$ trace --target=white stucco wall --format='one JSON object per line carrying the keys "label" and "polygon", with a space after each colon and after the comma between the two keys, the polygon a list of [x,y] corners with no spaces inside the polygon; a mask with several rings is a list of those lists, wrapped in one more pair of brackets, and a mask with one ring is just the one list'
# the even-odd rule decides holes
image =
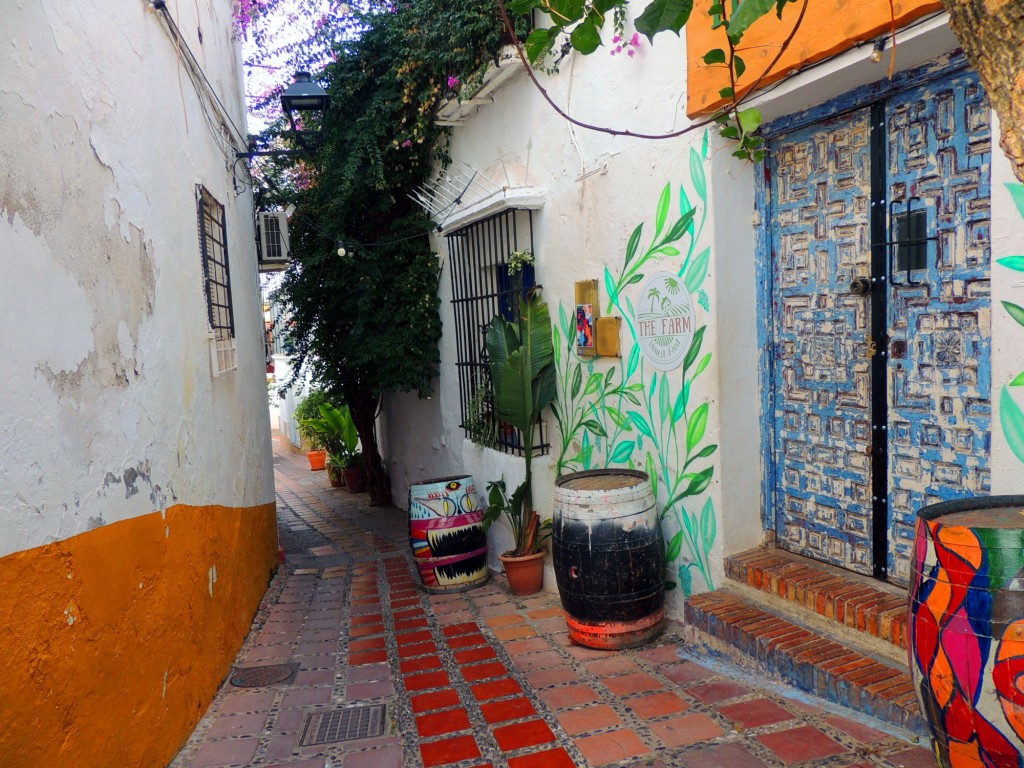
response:
{"label": "white stucco wall", "polygon": [[[649,239],[656,202],[665,183],[672,183],[673,203],[680,183],[694,201],[690,157],[701,146],[702,130],[663,142],[614,137],[571,126],[546,104],[524,73],[512,79],[464,125],[452,130],[452,155],[501,185],[542,189],[547,200],[534,217],[538,281],[557,325],[559,302],[573,306],[575,280],[598,279],[602,314],[608,314],[603,269],[620,267],[631,231],[642,221]],[[716,522],[709,566],[710,584],[694,577],[694,592],[723,582],[723,557],[759,544],[763,539],[761,486],[764,472],[758,338],[754,165],[734,159],[714,136],[703,166],[708,189],[707,220],[698,248],[711,248],[708,277],[703,284],[711,308],[698,311],[699,324],[708,323],[703,350],[714,352],[710,366],[691,391],[691,400],[708,403],[707,442],[717,444],[712,484],[695,499],[697,507],[711,501]],[[602,50],[587,58],[570,54],[556,76],[537,75],[555,101],[581,122],[658,134],[685,126],[684,44],[670,35],[662,35],[632,60]],[[462,437],[447,250],[441,237],[436,243],[445,263],[441,292],[444,327],[441,373],[433,401],[388,400],[389,448],[396,501],[402,503],[410,480],[459,472],[473,473],[480,487],[503,475],[511,488],[522,478],[522,461],[475,445]],[[769,120],[804,110],[885,76],[890,61],[870,62],[868,44],[787,80],[753,101]],[[994,401],[1004,383],[1024,370],[1024,329],[997,308],[1000,298],[1024,305],[1024,279],[1019,272],[993,267]],[[1010,175],[1004,156],[993,144],[993,259],[1024,252],[1024,225],[1004,186]],[[958,45],[942,17],[900,33],[897,70],[926,63]],[[1024,473],[999,431],[997,414],[993,421],[992,471],[994,492],[1023,491]],[[555,422],[548,418],[553,453],[537,463],[536,499],[540,509],[550,512],[557,454]],[[491,564],[511,540],[503,524],[491,530]],[[593,370],[602,373],[624,361],[599,358]],[[670,611],[679,616],[681,590],[670,593]],[[631,344],[624,326],[621,339],[624,356],[630,353]],[[679,527],[668,520],[664,531],[670,537]],[[555,589],[550,569],[545,588]],[[1016,399],[1024,408],[1024,395],[1015,390]],[[625,294],[636,299],[637,284]],[[684,544],[680,563],[688,557]]]}
{"label": "white stucco wall", "polygon": [[1005,266],[1007,257],[1024,255],[1024,211],[1019,210],[1009,190],[1010,184],[1024,190],[1024,184],[1013,176],[1011,166],[998,148],[999,120],[993,116],[992,227],[992,347],[993,367],[992,384],[993,420],[991,479],[993,494],[1024,494],[1024,456],[1018,456],[1008,442],[1002,405],[1004,397],[1012,399],[1020,411],[1024,411],[1024,385],[1009,386],[1024,370],[1024,327],[1014,320],[1004,307],[1003,302],[1024,306],[1024,272]]}
{"label": "white stucco wall", "polygon": [[[273,501],[261,315],[257,288],[250,192],[237,196],[232,184],[233,150],[224,135],[215,135],[163,23],[145,2],[101,3],[20,3],[5,10],[6,41],[0,56],[0,270],[0,332],[4,339],[5,385],[0,392],[0,555],[65,538],[103,524],[161,510],[172,504],[247,506]],[[215,378],[211,375],[195,195],[196,184],[204,185],[225,208],[239,368]],[[245,129],[239,50],[231,37],[230,1],[202,4],[172,4],[170,11],[235,125]]]}

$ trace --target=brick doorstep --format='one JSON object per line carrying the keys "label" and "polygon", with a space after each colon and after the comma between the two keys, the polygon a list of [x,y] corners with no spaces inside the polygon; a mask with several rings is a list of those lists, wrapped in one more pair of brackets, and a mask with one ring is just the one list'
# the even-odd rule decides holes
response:
{"label": "brick doorstep", "polygon": [[746,662],[781,677],[794,686],[826,699],[855,709],[916,733],[924,734],[926,730],[915,698],[897,694],[913,690],[907,667],[891,660],[878,658],[789,619],[780,617],[738,595],[721,591],[692,596],[685,605],[685,618],[689,625]]}
{"label": "brick doorstep", "polygon": [[[755,589],[814,613],[841,626],[868,634],[901,650],[906,650],[906,594],[888,589],[883,585],[853,578],[839,569],[831,568],[781,550],[765,550],[756,548],[726,558],[725,570],[729,578],[749,589]],[[735,606],[734,610],[742,610],[742,606]]]}

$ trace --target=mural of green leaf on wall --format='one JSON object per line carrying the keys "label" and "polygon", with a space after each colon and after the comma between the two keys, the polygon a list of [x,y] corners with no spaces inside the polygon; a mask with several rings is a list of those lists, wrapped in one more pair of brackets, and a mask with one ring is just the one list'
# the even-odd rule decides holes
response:
{"label": "mural of green leaf on wall", "polygon": [[714,589],[709,556],[717,537],[717,520],[713,500],[705,493],[714,476],[717,445],[708,442],[706,434],[710,403],[690,398],[694,383],[708,367],[713,353],[703,350],[706,325],[698,323],[680,367],[666,372],[657,370],[645,360],[638,342],[638,316],[661,297],[649,292],[638,298],[634,307],[630,289],[654,272],[669,271],[677,276],[667,282],[668,292],[686,290],[706,313],[711,303],[702,286],[707,275],[712,251],[699,245],[707,214],[707,194],[704,164],[707,157],[707,136],[701,150],[690,149],[690,187],[697,199],[692,203],[685,186],[680,184],[674,206],[672,184],[665,184],[655,208],[652,235],[647,221],[637,225],[628,240],[620,270],[604,269],[604,288],[608,296],[608,312],[620,315],[630,336],[625,360],[611,365],[576,355],[575,307],[559,306],[559,321],[553,330],[560,397],[553,408],[559,431],[557,473],[617,466],[646,470],[659,503],[666,542],[666,560],[687,596],[700,586],[693,581],[698,577],[706,589]]}
{"label": "mural of green leaf on wall", "polygon": [[[1024,386],[1024,372],[1020,372],[1003,388],[1000,398],[1000,419],[1003,432],[1009,446],[1017,458],[1024,464],[1024,413],[1011,393],[1011,388]],[[1020,215],[1024,219],[1024,184],[1010,183],[1007,187]],[[997,260],[998,264],[1015,271],[1024,272],[1024,255],[1012,255]],[[1024,327],[1024,307],[1008,301],[1002,301],[1003,307],[1018,324]]]}

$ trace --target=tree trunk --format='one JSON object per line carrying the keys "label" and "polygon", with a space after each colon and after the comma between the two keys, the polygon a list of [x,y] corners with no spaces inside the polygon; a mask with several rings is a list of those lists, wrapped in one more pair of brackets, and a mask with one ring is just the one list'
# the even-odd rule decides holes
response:
{"label": "tree trunk", "polygon": [[380,396],[368,390],[361,389],[349,396],[348,403],[361,443],[370,502],[374,506],[391,504],[390,481],[384,466],[377,443],[376,430],[376,418],[380,402]]}
{"label": "tree trunk", "polygon": [[979,74],[1001,126],[1000,146],[1010,161],[1016,178],[1024,183],[1024,3],[1019,0],[942,0],[943,5],[950,15],[950,26],[958,38],[971,65]]}

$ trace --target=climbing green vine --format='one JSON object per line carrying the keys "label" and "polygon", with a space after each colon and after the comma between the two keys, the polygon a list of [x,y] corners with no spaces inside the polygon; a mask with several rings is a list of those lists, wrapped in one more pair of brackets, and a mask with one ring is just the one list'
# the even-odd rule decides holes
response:
{"label": "climbing green vine", "polygon": [[626,361],[600,371],[594,359],[576,355],[575,314],[560,304],[558,324],[553,332],[560,399],[554,409],[559,435],[556,465],[558,474],[600,467],[621,466],[646,470],[659,503],[666,540],[666,562],[673,567],[685,594],[693,592],[695,575],[711,590],[714,586],[709,554],[718,534],[714,501],[705,494],[716,471],[712,458],[719,447],[706,439],[711,403],[691,396],[695,382],[707,369],[713,353],[703,351],[706,324],[696,328],[680,369],[664,372],[654,369],[643,357],[637,331],[638,313],[627,289],[643,280],[653,266],[665,269],[668,261],[676,261],[676,289],[686,288],[706,313],[711,304],[702,286],[708,272],[711,249],[699,247],[707,212],[707,192],[703,166],[707,153],[707,135],[700,151],[690,150],[690,186],[697,198],[694,203],[680,184],[677,201],[678,216],[672,216],[672,185],[665,185],[655,210],[653,235],[645,243],[643,223],[636,227],[628,241],[622,266],[617,273],[606,267],[604,276],[610,311],[621,314],[632,342]]}

